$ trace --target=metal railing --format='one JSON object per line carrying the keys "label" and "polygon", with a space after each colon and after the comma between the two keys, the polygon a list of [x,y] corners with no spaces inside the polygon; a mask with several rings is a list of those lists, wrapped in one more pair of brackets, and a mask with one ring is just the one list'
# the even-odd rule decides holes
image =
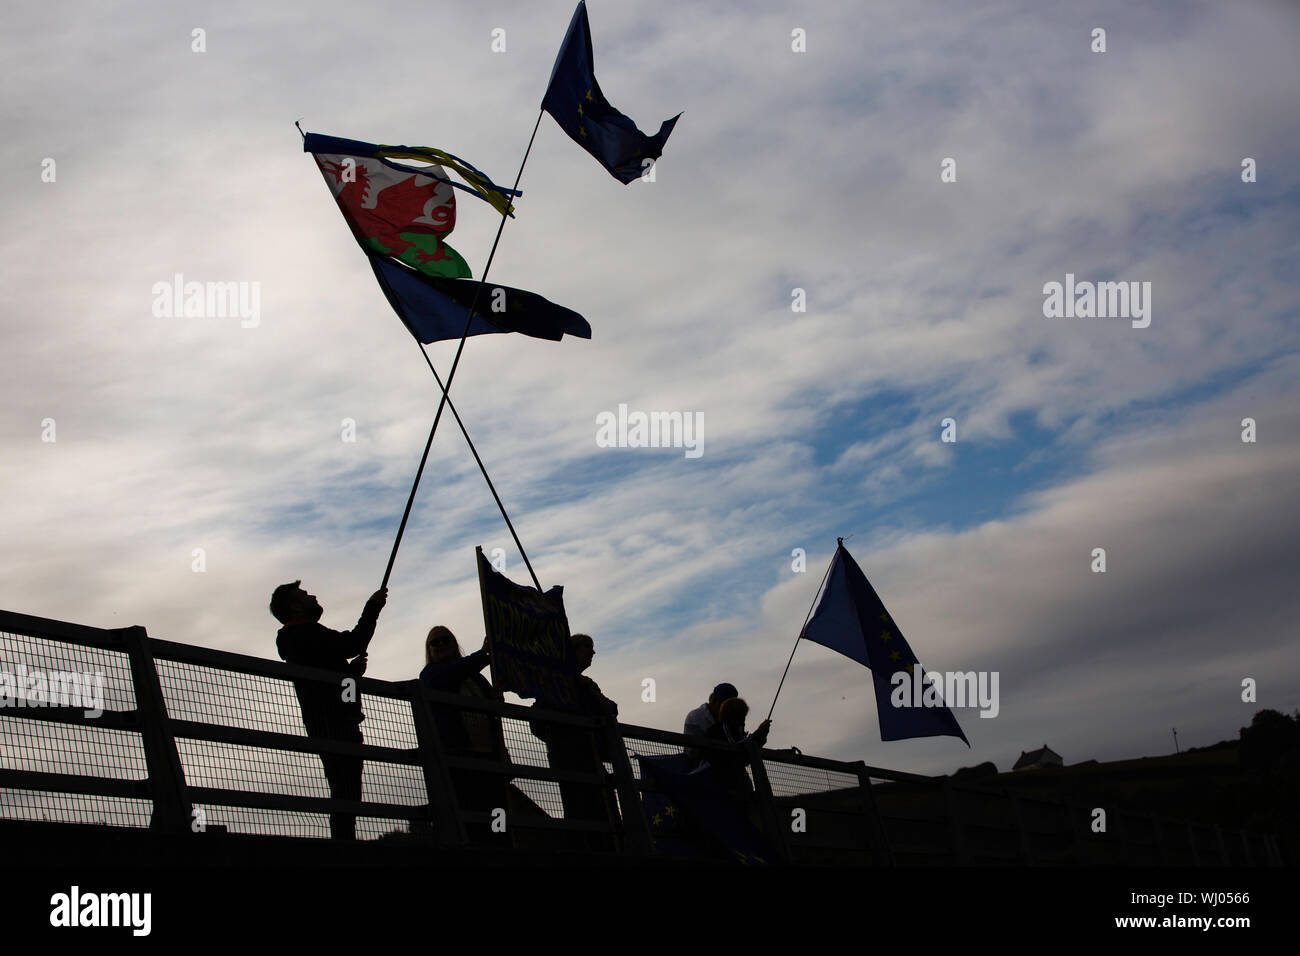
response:
{"label": "metal railing", "polygon": [[[728,804],[731,821],[762,842],[763,854],[731,848],[738,857],[797,864],[1099,864],[1278,865],[1281,857],[1274,837],[1115,810],[1108,835],[1090,832],[1090,807],[788,751],[765,750],[482,698],[433,692],[416,680],[397,682],[356,678],[364,712],[361,744],[307,734],[295,686],[339,685],[342,674],[149,637],[141,627],[103,629],[0,611],[0,669],[16,688],[0,711],[0,820],[92,824],[190,834],[244,833],[270,837],[329,838],[334,819],[355,819],[356,838],[506,851],[513,849],[645,857],[672,854],[682,834],[671,826],[681,795],[643,779],[643,768],[696,748],[712,762],[744,769],[744,794]],[[477,720],[500,730],[505,755],[448,748],[438,732],[448,720]],[[339,799],[323,771],[323,760],[362,760],[361,799]],[[69,696],[70,674],[101,679],[102,702]]]}

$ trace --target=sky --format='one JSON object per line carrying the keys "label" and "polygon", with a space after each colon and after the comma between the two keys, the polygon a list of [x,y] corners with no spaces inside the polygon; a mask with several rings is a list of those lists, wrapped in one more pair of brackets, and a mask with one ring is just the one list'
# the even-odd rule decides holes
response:
{"label": "sky", "polygon": [[[571,627],[595,637],[594,677],[628,723],[673,730],[724,679],[765,715],[839,536],[843,537],[926,670],[998,673],[998,716],[955,710],[972,748],[949,736],[881,743],[869,672],[824,647],[801,642],[777,703],[769,746],[933,774],[1050,745],[1070,763],[1168,753],[1234,736],[1259,708],[1299,708],[1300,314],[1298,9],[1286,3],[835,3],[702,2],[643,5],[590,0],[596,74],[608,99],[647,132],[683,112],[650,181],[619,184],[544,115],[489,277],[577,309],[592,325],[592,339],[470,338],[451,391],[545,588],[562,583]],[[3,343],[0,385],[0,608],[96,626],[144,625],[153,637],[275,658],[270,590],[298,578],[325,606],[324,624],[348,629],[380,581],[439,395],[422,357],[384,299],[295,128],[373,142],[442,147],[508,185],[518,169],[572,8],[568,0],[514,3],[28,5],[10,12],[4,34]],[[529,577],[461,436],[447,417],[438,430],[371,649],[369,676],[402,681],[419,673],[426,630],[443,623],[472,651],[484,633],[473,548],[503,548],[509,577]],[[702,417],[703,450],[599,446],[597,418],[620,407]],[[1044,285],[1068,278],[1149,288],[1149,320],[1045,316]],[[257,288],[257,316],[157,316],[153,287],[176,277]],[[480,276],[499,219],[464,193],[450,241]],[[428,348],[445,377],[456,343]]]}

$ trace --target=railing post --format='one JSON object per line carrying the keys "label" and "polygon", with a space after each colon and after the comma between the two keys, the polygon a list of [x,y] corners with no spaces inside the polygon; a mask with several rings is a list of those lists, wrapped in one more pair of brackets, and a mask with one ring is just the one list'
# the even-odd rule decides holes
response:
{"label": "railing post", "polygon": [[1019,798],[1007,787],[1003,787],[1002,792],[1004,796],[1010,803],[1015,824],[1019,838],[1019,845],[1022,862],[1026,865],[1034,865],[1035,861],[1030,838],[1024,822],[1022,808]]}
{"label": "railing post", "polygon": [[1123,812],[1116,806],[1110,815],[1120,855],[1119,864],[1124,865],[1134,865],[1134,855],[1132,850],[1134,843],[1130,834],[1131,828],[1124,823]]}
{"label": "railing post", "polygon": [[1164,838],[1160,819],[1153,813],[1148,815],[1153,829],[1154,845],[1157,863],[1160,865],[1167,865],[1169,861]]}
{"label": "railing post", "polygon": [[1276,834],[1270,834],[1265,837],[1269,861],[1269,865],[1279,867],[1284,865],[1280,846],[1278,844],[1278,840]]}
{"label": "railing post", "polygon": [[153,657],[149,647],[146,629],[141,625],[113,630],[125,646],[130,666],[136,709],[140,719],[140,733],[146,761],[149,791],[153,804],[150,827],[180,833],[191,833],[192,808],[188,796],[184,774],[170,726],[164,697]]}
{"label": "railing post", "polygon": [[744,745],[748,755],[758,802],[760,818],[763,822],[780,863],[788,865],[791,861],[791,854],[783,823],[776,812],[774,798],[762,756],[762,749],[754,741],[747,739]]}
{"label": "railing post", "polygon": [[468,839],[464,823],[459,811],[458,802],[448,769],[443,760],[443,752],[431,701],[427,696],[422,682],[417,679],[409,682],[412,713],[426,789],[434,818],[433,823],[436,844],[443,846],[466,846]]}
{"label": "railing post", "polygon": [[1220,865],[1225,866],[1231,865],[1222,829],[1220,825],[1216,823],[1213,828],[1215,834],[1220,856]]}
{"label": "railing post", "polygon": [[1245,858],[1245,862],[1247,866],[1255,866],[1253,855],[1250,847],[1248,833],[1243,828],[1240,832]]}
{"label": "railing post", "polygon": [[873,863],[877,862],[875,849],[879,847],[885,865],[894,866],[894,861],[886,830],[876,802],[869,772],[864,761],[859,760],[854,765],[863,799],[864,809],[873,824],[874,835],[869,831],[868,838],[873,851]]}
{"label": "railing post", "polygon": [[958,814],[949,777],[944,777],[940,784],[944,803],[945,813],[948,819],[950,836],[954,853],[957,857],[959,863],[963,865],[970,865],[971,859]]}
{"label": "railing post", "polygon": [[1070,845],[1074,855],[1076,865],[1083,865],[1091,860],[1091,849],[1081,834],[1080,824],[1076,822],[1075,816],[1076,808],[1071,802],[1067,793],[1061,789],[1060,794],[1061,803],[1065,817],[1065,824],[1070,837]]}
{"label": "railing post", "polygon": [[637,856],[649,856],[651,852],[651,840],[650,831],[623,738],[617,720],[610,718],[604,721],[603,731],[606,735],[607,748],[611,758],[614,779],[623,825],[625,852]]}

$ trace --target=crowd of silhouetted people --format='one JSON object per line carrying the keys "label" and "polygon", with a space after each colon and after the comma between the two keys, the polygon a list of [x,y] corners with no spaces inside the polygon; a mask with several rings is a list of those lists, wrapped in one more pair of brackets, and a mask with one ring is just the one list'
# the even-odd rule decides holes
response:
{"label": "crowd of silhouetted people", "polygon": [[[282,660],[358,677],[365,673],[368,646],[388,593],[383,587],[367,600],[355,628],[341,632],[322,626],[320,602],[296,581],[275,588],[269,611],[281,623],[276,646]],[[424,664],[418,679],[431,691],[501,702],[504,697],[481,672],[490,665],[488,644],[466,655],[450,629],[437,624],[425,635]],[[294,682],[307,734],[312,738],[356,744],[364,742],[360,727],[364,715],[356,682],[345,679],[338,685],[304,679]],[[511,762],[499,717],[436,702],[431,706],[439,745],[444,755],[498,764]],[[549,768],[609,781],[604,765],[613,761],[614,736],[587,728],[539,718],[528,722],[531,732],[545,745]],[[687,713],[682,733],[708,741],[765,745],[771,722],[764,720],[751,735],[744,730],[749,708],[731,683],[719,683],[705,702]],[[590,717],[616,718],[618,707],[585,672],[595,656],[594,640],[587,634],[571,634],[577,667],[576,702],[565,707],[539,698],[533,706]],[[454,765],[448,773],[461,810],[489,814],[508,805],[510,788],[506,775]],[[687,747],[686,756],[690,767],[711,766],[715,782],[743,802],[752,794],[745,750]],[[612,787],[561,779],[558,783],[566,820],[612,821],[618,818]],[[334,800],[361,801],[363,759],[358,755],[323,754],[319,755]],[[331,835],[334,839],[355,840],[356,815],[330,814]],[[609,834],[594,831],[583,836],[586,847],[595,851],[614,848]],[[475,821],[466,825],[467,836],[474,842],[491,842],[490,824]]]}

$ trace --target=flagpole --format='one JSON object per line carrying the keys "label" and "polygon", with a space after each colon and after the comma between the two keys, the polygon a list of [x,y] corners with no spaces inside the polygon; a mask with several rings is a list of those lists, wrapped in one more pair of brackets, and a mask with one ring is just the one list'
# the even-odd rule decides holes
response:
{"label": "flagpole", "polygon": [[[445,385],[440,382],[442,394],[411,489],[383,577],[381,589],[387,586],[395,560],[436,431],[459,363],[481,293],[486,284],[487,276],[494,258],[510,209],[510,203],[503,214],[479,283],[475,291],[464,330],[460,339]],[[517,190],[543,115],[544,110],[540,110],[514,184],[513,191]]]}
{"label": "flagpole", "polygon": [[[834,556],[833,556],[815,594],[788,660],[770,709],[766,719],[770,720],[777,699],[782,688],[790,667],[799,642],[803,638],[803,634],[818,599],[829,575],[830,570],[834,563]],[[837,538],[837,553],[843,542],[844,538]]]}
{"label": "flagpole", "polygon": [[[447,405],[455,419],[469,447],[517,547],[538,591],[543,590],[508,514],[483,462],[454,405],[448,397]],[[416,339],[420,347],[425,360],[439,387],[443,389],[443,383],[432,363],[423,343]]]}

